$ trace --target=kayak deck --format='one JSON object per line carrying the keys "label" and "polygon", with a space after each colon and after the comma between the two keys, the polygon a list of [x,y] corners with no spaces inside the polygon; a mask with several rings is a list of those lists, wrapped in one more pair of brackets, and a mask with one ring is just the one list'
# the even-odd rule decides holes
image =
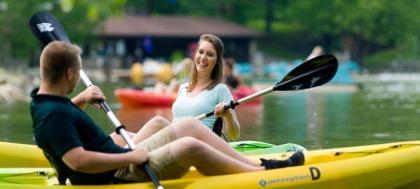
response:
{"label": "kayak deck", "polygon": [[[420,172],[417,170],[420,164],[420,141],[410,141],[406,142],[362,146],[309,151],[305,152],[305,165],[294,167],[264,171],[214,176],[203,176],[193,168],[187,175],[180,179],[160,181],[162,185],[167,188],[279,188],[416,188],[420,187]],[[28,168],[0,168],[0,188],[95,188],[95,186],[62,186],[54,185],[54,174],[50,168],[26,167]],[[101,186],[103,189],[114,188],[153,188],[152,183],[137,183],[133,184],[127,184],[109,185]],[[271,153],[248,156],[251,159],[257,161],[259,157],[270,158],[285,158],[292,153]],[[15,176],[12,174],[21,174]]]}

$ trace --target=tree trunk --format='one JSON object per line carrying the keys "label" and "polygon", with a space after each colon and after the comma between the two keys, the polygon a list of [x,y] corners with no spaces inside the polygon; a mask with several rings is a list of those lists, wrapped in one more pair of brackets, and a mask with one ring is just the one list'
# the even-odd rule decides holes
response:
{"label": "tree trunk", "polygon": [[0,53],[0,67],[3,66],[8,67],[6,66],[10,66],[11,54],[11,46],[9,42],[7,41],[4,41],[0,42],[0,48],[2,49]]}
{"label": "tree trunk", "polygon": [[363,42],[361,38],[353,35],[345,35],[342,39],[342,46],[345,60],[346,59],[347,59],[355,61],[361,65],[363,64],[364,46]]}
{"label": "tree trunk", "polygon": [[267,35],[270,35],[272,32],[273,13],[273,0],[266,0],[266,8],[265,25],[265,31]]}

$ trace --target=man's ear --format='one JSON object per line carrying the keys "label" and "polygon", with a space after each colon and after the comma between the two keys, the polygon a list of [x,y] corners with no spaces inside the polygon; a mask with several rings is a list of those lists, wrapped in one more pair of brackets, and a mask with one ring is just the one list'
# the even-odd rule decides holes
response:
{"label": "man's ear", "polygon": [[70,67],[66,69],[66,79],[68,80],[72,80],[73,79],[75,74],[74,73],[74,69],[71,67]]}

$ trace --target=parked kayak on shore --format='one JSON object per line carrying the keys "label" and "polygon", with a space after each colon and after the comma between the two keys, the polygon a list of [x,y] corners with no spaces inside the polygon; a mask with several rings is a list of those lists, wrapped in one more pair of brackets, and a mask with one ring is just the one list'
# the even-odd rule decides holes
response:
{"label": "parked kayak on shore", "polygon": [[[305,164],[301,166],[237,174],[230,174],[214,176],[205,176],[197,172],[195,168],[191,168],[189,173],[179,179],[160,181],[165,188],[183,188],[187,189],[202,188],[308,188],[316,189],[321,188],[351,188],[355,189],[368,188],[420,188],[420,173],[417,169],[420,165],[420,141],[407,141],[382,144],[305,151]],[[27,189],[45,188],[56,189],[88,189],[98,187],[103,189],[154,188],[151,182],[141,183],[106,185],[96,186],[70,185],[64,186],[56,185],[55,177],[47,161],[40,150],[36,146],[31,145],[1,142],[0,163],[0,188]],[[291,153],[267,152],[262,154],[246,156],[257,163],[259,157],[282,159],[287,158]]]}
{"label": "parked kayak on shore", "polygon": [[[177,93],[172,94],[164,93],[157,93],[153,91],[146,91],[137,89],[125,88],[115,89],[114,94],[117,98],[123,107],[133,108],[140,107],[171,107],[175,100],[176,100]],[[240,85],[236,90],[232,91],[232,95],[234,100],[238,100],[247,96],[255,93],[257,91],[250,86]],[[262,97],[258,97],[243,104],[261,104],[262,101]]]}

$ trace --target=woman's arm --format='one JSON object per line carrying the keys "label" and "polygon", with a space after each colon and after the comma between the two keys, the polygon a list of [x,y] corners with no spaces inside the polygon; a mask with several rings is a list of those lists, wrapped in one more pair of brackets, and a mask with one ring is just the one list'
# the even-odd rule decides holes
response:
{"label": "woman's arm", "polygon": [[235,140],[239,139],[240,135],[240,125],[238,120],[237,119],[236,114],[234,110],[225,110],[230,113],[228,113],[223,117],[224,123],[226,126],[226,131],[227,135],[230,139]]}
{"label": "woman's arm", "polygon": [[224,125],[227,127],[225,127],[228,138],[234,140],[238,139],[240,136],[240,125],[237,119],[235,111],[231,109],[227,110],[223,110],[223,109],[225,105],[224,103],[221,103],[217,105],[215,109],[215,115],[219,117],[223,117]]}

